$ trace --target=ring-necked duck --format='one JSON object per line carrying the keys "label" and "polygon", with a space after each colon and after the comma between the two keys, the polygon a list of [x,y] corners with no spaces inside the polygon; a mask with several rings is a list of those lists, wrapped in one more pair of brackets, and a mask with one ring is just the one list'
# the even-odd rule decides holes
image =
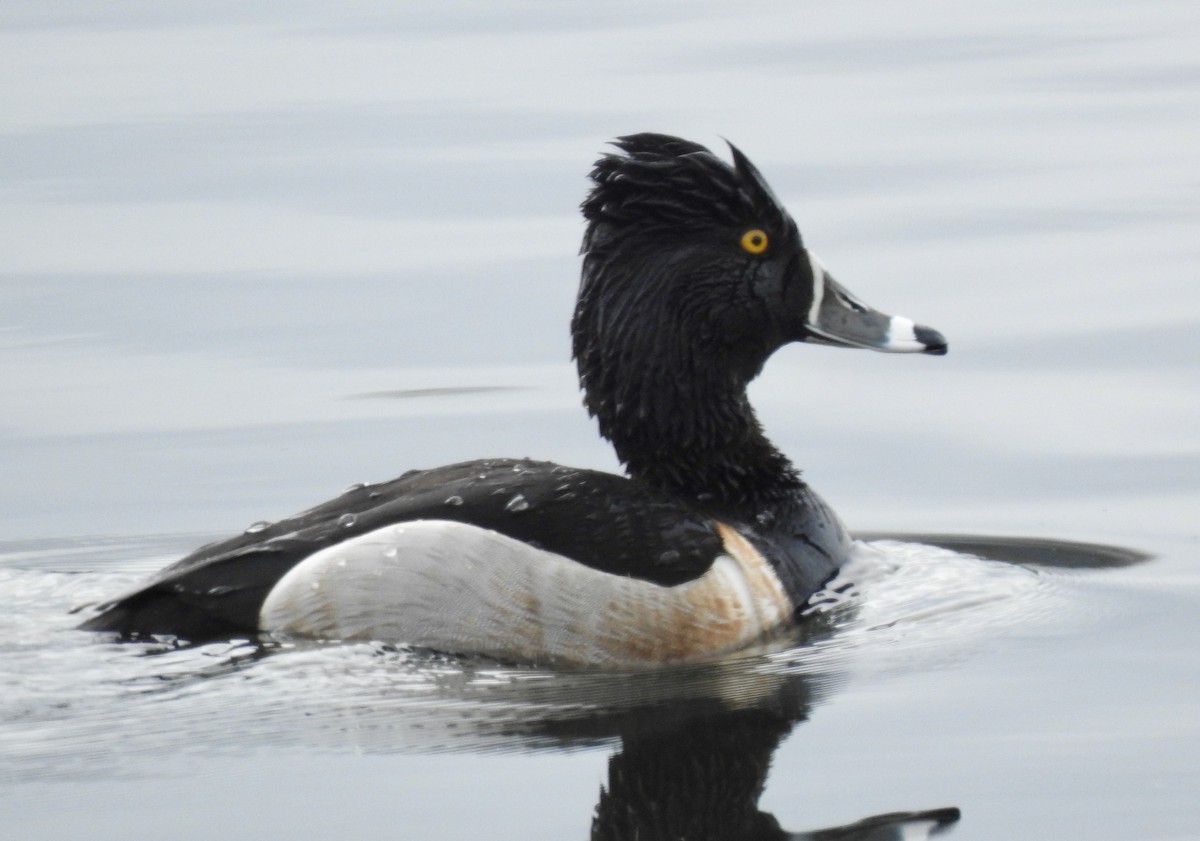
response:
{"label": "ring-necked duck", "polygon": [[591,667],[647,666],[704,659],[745,646],[795,622],[797,613],[846,558],[851,540],[840,521],[765,436],[747,399],[746,387],[777,348],[796,341],[899,352],[946,353],[946,340],[929,328],[872,310],[838,284],[804,245],[796,225],[751,162],[733,146],[731,166],[697,143],[647,132],[621,138],[590,174],[594,184],[581,209],[586,219],[581,283],[571,328],[585,405],[627,469],[628,477],[522,459],[489,459],[408,473],[387,483],[352,488],[336,499],[292,517],[201,548],[105,606],[80,627],[132,636],[167,634],[195,641],[259,634],[345,640],[376,639],[515,662]]}

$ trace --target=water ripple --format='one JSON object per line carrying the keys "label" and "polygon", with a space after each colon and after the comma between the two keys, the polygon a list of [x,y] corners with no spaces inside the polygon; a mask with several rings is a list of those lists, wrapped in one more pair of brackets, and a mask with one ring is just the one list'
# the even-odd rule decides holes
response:
{"label": "water ripple", "polygon": [[845,681],[952,664],[999,634],[1051,634],[1101,619],[1116,608],[1092,582],[1098,573],[1064,573],[980,558],[934,546],[897,541],[861,542],[853,560],[814,602],[798,633],[712,664],[634,674],[560,673],[445,657],[389,644],[265,644],[247,640],[187,647],[170,642],[117,643],[102,635],[75,631],[71,607],[104,598],[135,583],[167,551],[191,537],[110,540],[99,563],[96,548],[71,541],[0,549],[0,599],[7,605],[0,627],[0,780],[136,772],[130,756],[155,756],[182,750],[241,751],[256,745],[288,745],[374,752],[449,750],[507,750],[606,744],[639,722],[703,711],[740,709],[766,705],[799,716]]}

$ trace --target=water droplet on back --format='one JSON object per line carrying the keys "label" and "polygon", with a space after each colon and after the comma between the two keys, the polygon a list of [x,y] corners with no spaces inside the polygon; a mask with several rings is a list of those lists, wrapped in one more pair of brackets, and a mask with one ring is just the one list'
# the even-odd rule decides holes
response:
{"label": "water droplet on back", "polygon": [[444,504],[455,507],[462,506],[464,503],[463,497],[456,495],[452,495],[444,500]]}
{"label": "water droplet on back", "polygon": [[680,553],[678,550],[670,549],[661,553],[656,561],[662,565],[668,565],[676,563],[680,557]]}
{"label": "water droplet on back", "polygon": [[357,523],[357,515],[351,513],[347,513],[338,518],[337,525],[342,528],[351,528]]}
{"label": "water droplet on back", "polygon": [[369,483],[365,482],[357,482],[348,486],[343,490],[343,494],[351,493],[367,487]]}
{"label": "water droplet on back", "polygon": [[505,506],[505,511],[512,513],[522,512],[530,509],[530,504],[523,494],[516,494]]}
{"label": "water droplet on back", "polygon": [[260,520],[253,523],[244,529],[244,534],[248,535],[261,533],[270,527],[271,523],[267,521]]}

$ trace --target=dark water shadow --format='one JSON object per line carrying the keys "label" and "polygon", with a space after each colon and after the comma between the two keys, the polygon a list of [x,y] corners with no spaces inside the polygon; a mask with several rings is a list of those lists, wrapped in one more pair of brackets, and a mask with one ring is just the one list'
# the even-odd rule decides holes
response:
{"label": "dark water shadow", "polygon": [[464,386],[448,387],[438,387],[403,389],[369,392],[348,395],[346,399],[408,399],[434,397],[459,396],[526,391],[533,390],[525,386]]}
{"label": "dark water shadow", "polygon": [[1139,550],[1102,544],[1037,538],[929,533],[861,532],[855,534],[856,539],[866,541],[890,540],[931,545],[984,559],[1016,564],[1065,569],[1102,569],[1127,567],[1150,561],[1154,556]]}

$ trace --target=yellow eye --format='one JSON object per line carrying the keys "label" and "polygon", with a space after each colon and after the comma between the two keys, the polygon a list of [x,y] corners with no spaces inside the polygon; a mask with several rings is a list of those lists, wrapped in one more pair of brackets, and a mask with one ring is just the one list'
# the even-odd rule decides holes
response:
{"label": "yellow eye", "polygon": [[765,252],[769,244],[769,239],[765,231],[756,228],[746,231],[742,236],[740,240],[741,247],[747,252],[751,254],[758,255]]}

